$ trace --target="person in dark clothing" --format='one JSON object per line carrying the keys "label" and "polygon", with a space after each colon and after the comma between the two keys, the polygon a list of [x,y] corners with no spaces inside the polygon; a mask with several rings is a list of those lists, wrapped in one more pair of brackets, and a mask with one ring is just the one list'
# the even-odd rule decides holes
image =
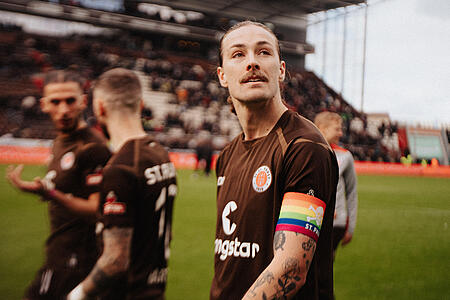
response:
{"label": "person in dark clothing", "polygon": [[68,300],[90,299],[108,292],[114,295],[114,299],[163,299],[166,285],[170,247],[173,204],[177,191],[175,167],[169,158],[168,152],[152,138],[146,134],[141,123],[142,89],[138,78],[132,71],[120,68],[110,70],[102,74],[95,84],[93,95],[94,112],[100,122],[105,125],[110,135],[110,143],[114,154],[104,169],[99,208],[100,218],[99,228],[102,232],[103,242],[103,252],[88,276],[66,296]]}
{"label": "person in dark clothing", "polygon": [[278,40],[271,30],[262,24],[248,21],[235,24],[224,36],[220,43],[220,63],[217,72],[221,85],[229,90],[229,102],[233,107],[243,130],[220,154],[216,165],[217,183],[217,218],[215,248],[214,276],[210,292],[210,299],[333,299],[333,284],[332,231],[338,170],[336,158],[331,148],[319,131],[310,121],[287,109],[281,98],[280,85],[286,74],[286,63],[281,60]]}
{"label": "person in dark clothing", "polygon": [[[88,128],[82,117],[87,101],[83,89],[83,80],[79,75],[71,71],[60,71],[49,72],[45,79],[43,90],[43,96],[40,102],[42,111],[49,114],[58,132],[51,151],[51,160],[48,167],[48,172],[44,178],[36,178],[32,181],[25,181],[21,179],[22,165],[16,167],[10,166],[7,171],[7,178],[12,185],[23,191],[41,196],[43,200],[48,201],[48,206],[50,222],[50,235],[47,240],[45,249],[45,263],[38,272],[34,280],[25,292],[24,299],[65,299],[65,295],[83,278],[88,274],[94,265],[98,255],[96,248],[95,227],[95,217],[91,211],[95,211],[96,204],[88,199],[96,197],[102,177],[101,171],[111,155],[103,137],[94,130]],[[78,203],[81,214],[75,214],[66,204],[71,203]]]}

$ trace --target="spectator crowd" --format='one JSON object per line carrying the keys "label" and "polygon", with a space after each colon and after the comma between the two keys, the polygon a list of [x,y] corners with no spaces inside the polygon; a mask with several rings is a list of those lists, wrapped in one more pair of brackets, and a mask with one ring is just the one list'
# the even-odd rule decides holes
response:
{"label": "spectator crowd", "polygon": [[[39,98],[43,74],[51,69],[75,68],[88,80],[85,87],[88,91],[92,80],[104,71],[113,67],[122,67],[134,70],[139,74],[148,98],[146,103],[151,103],[155,94],[166,95],[167,101],[160,106],[167,106],[163,114],[157,111],[159,105],[155,106],[147,105],[142,117],[145,129],[155,135],[160,142],[172,148],[185,149],[195,149],[199,142],[198,135],[211,137],[214,151],[222,149],[240,130],[236,117],[231,113],[226,100],[228,96],[226,90],[220,87],[216,76],[215,45],[200,52],[190,49],[180,53],[179,43],[166,43],[162,37],[144,35],[137,33],[112,31],[108,34],[98,36],[74,35],[62,38],[58,38],[26,33],[17,27],[2,25],[0,39],[0,84],[2,91],[0,98],[0,136],[9,133],[15,137],[49,139],[54,138],[55,134],[50,121],[39,109]],[[284,82],[282,88],[286,106],[312,121],[316,114],[326,110],[338,113],[343,119],[344,135],[341,140],[342,144],[354,154],[355,160],[396,162],[400,161],[400,154],[383,143],[383,138],[397,132],[397,125],[383,123],[376,132],[368,130],[368,123],[366,115],[359,112],[311,72],[290,69],[288,78]],[[95,125],[95,120],[90,112],[85,116],[91,125]]]}

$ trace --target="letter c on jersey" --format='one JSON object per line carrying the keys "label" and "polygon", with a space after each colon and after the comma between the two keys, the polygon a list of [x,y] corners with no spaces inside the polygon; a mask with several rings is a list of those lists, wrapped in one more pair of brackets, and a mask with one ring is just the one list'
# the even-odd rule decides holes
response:
{"label": "letter c on jersey", "polygon": [[222,217],[222,221],[223,229],[225,234],[230,235],[233,233],[236,228],[236,224],[234,223],[231,224],[231,222],[229,218],[228,217],[229,214],[237,209],[237,204],[233,201],[231,201],[227,203],[223,210]]}

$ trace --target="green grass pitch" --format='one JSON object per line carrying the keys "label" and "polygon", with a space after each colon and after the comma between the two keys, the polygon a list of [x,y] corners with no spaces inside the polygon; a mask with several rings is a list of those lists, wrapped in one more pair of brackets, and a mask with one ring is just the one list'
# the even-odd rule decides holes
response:
{"label": "green grass pitch", "polygon": [[[450,179],[379,176],[359,176],[359,209],[357,226],[353,241],[347,246],[338,250],[335,265],[335,278],[336,300],[359,299],[450,299],[450,232],[448,226],[450,222]],[[194,177],[191,171],[179,170],[178,175],[180,195],[176,198],[167,300],[187,299],[208,299],[210,282],[212,277],[215,218],[215,177]],[[37,198],[14,190],[2,179],[0,183],[0,299],[20,299],[24,288],[34,276],[43,259],[43,246],[49,227],[45,203],[41,203]],[[45,172],[43,166],[25,166],[24,177],[30,179]],[[6,166],[0,164],[0,176],[4,177]]]}

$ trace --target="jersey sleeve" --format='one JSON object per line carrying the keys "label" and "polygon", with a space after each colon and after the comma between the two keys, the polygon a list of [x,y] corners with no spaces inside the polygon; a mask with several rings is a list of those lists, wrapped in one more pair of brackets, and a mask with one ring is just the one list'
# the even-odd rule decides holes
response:
{"label": "jersey sleeve", "polygon": [[103,168],[111,157],[111,153],[106,145],[98,143],[92,143],[86,145],[82,148],[78,154],[77,163],[80,174],[86,188],[87,194],[91,194],[99,191],[101,182],[103,178],[102,173]]}
{"label": "jersey sleeve", "polygon": [[285,181],[283,193],[292,192],[307,194],[315,197],[323,201],[327,204],[330,198],[333,188],[333,183],[336,184],[337,180],[337,164],[335,159],[333,159],[334,154],[326,145],[307,141],[294,142],[290,149],[286,152],[284,167]]}
{"label": "jersey sleeve", "polygon": [[276,229],[277,231],[282,230],[292,231],[304,234],[312,238],[317,241],[319,236],[322,223],[327,207],[334,198],[332,194],[336,192],[337,174],[337,164],[332,151],[325,145],[307,141],[305,142],[297,142],[293,144],[285,155],[284,166],[284,180],[285,180],[281,210]]}
{"label": "jersey sleeve", "polygon": [[133,222],[135,214],[135,202],[137,190],[137,179],[133,174],[122,167],[113,165],[105,168],[103,176],[104,177],[101,190],[101,198],[99,210],[101,214],[101,218],[105,228],[108,228],[116,226],[121,227],[133,227]]}

